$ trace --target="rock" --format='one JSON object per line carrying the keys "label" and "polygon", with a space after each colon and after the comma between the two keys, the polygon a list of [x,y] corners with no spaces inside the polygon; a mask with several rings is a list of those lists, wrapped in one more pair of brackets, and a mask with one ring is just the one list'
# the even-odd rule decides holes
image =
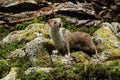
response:
{"label": "rock", "polygon": [[[27,42],[25,46],[22,48],[16,49],[13,51],[8,55],[8,60],[13,61],[17,61],[15,60],[20,59],[30,61],[36,64],[43,66],[49,66],[51,65],[51,61],[49,53],[50,55],[51,53],[54,48],[53,43],[51,39],[47,39],[49,38],[48,31],[46,25],[47,24],[43,24],[35,23],[36,24],[32,24],[25,28],[25,30],[15,31],[11,33],[1,41],[5,44],[15,42],[21,42],[19,41],[24,40],[24,43],[27,39],[28,40],[31,42]],[[30,34],[28,35],[25,34]]]}
{"label": "rock", "polygon": [[[42,33],[46,36],[48,36],[48,26],[47,28],[48,25],[47,24],[39,23],[36,23],[29,25],[24,29],[26,30],[34,32],[37,32]],[[39,36],[38,35],[38,37],[39,37]]]}
{"label": "rock", "polygon": [[14,67],[12,68],[11,69],[8,75],[1,79],[0,80],[16,80],[17,74],[19,70],[17,69],[19,68]]}
{"label": "rock", "polygon": [[[51,48],[52,50],[52,47],[50,47],[49,46],[52,45],[51,41],[51,40],[43,38],[35,38],[35,39],[26,44],[27,45],[23,48],[24,52],[28,55],[26,56],[29,56],[29,60],[31,61],[35,61],[39,59],[41,57],[42,60],[43,55],[42,57],[41,54],[46,54],[44,56],[49,57],[49,52],[48,54],[47,48],[48,46],[49,48],[50,49]],[[49,58],[48,57],[48,59],[49,59]],[[47,60],[47,59],[46,58],[46,60]],[[51,44],[50,44],[50,43],[51,43]]]}
{"label": "rock", "polygon": [[27,75],[35,71],[39,72],[40,71],[47,72],[47,73],[53,68],[46,67],[48,68],[36,67],[30,67],[32,68],[28,68],[25,72],[26,76]]}
{"label": "rock", "polygon": [[104,59],[102,60],[107,59],[110,57],[115,56],[116,56],[120,55],[120,39],[113,33],[111,29],[112,27],[112,25],[108,23],[104,23],[100,25],[102,25],[102,27],[101,28],[97,30],[94,34],[95,42],[96,40],[97,44],[103,44],[101,45],[105,48],[104,49],[100,54],[101,54],[101,59]]}
{"label": "rock", "polygon": [[8,55],[8,60],[13,59],[11,60],[16,60],[18,58],[23,58],[27,55],[26,54],[22,49],[16,49],[9,54],[11,55]]}
{"label": "rock", "polygon": [[27,27],[26,28],[25,30],[15,31],[14,31],[9,34],[4,38],[3,37],[2,43],[5,44],[14,42],[27,41],[33,40],[34,38],[42,36],[47,36],[48,34],[47,27],[46,26],[48,25],[44,24],[35,23],[33,24],[32,24]]}
{"label": "rock", "polygon": [[27,45],[23,48],[24,52],[28,55],[25,56],[29,56],[29,60],[31,61],[35,61],[37,58],[37,57],[40,52],[43,47],[44,49],[44,44],[45,42],[40,38],[35,38],[35,39],[26,44]]}
{"label": "rock", "polygon": [[111,23],[113,27],[111,28],[112,30],[119,39],[120,37],[120,23],[117,22],[113,22]]}
{"label": "rock", "polygon": [[[46,54],[43,56],[47,56],[45,57],[49,56],[49,54],[47,50],[47,46],[50,50],[51,47],[51,49],[53,48],[49,45],[52,45],[51,40],[45,39],[41,37],[37,37],[39,38],[36,38],[33,40],[27,43],[24,47],[25,48],[16,49],[15,51],[11,52],[9,56],[8,55],[8,59],[11,59],[24,58],[22,59],[26,58],[24,59],[28,58],[30,62],[31,61],[37,61],[40,57],[44,57],[40,55],[43,54],[41,53]],[[46,58],[46,60],[48,59],[50,58]]]}

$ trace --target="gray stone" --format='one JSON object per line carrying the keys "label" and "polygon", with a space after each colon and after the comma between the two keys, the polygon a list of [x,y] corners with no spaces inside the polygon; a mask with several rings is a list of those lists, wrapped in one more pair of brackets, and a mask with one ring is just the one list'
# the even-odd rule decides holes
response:
{"label": "gray stone", "polygon": [[47,29],[46,24],[43,24],[35,23],[33,24],[32,24],[25,28],[27,29],[24,30],[14,31],[10,33],[4,38],[2,39],[2,43],[5,44],[16,42],[19,42],[23,40],[24,41],[30,41],[37,37],[40,37],[48,35],[48,33]]}
{"label": "gray stone", "polygon": [[28,55],[26,56],[29,56],[29,60],[32,61],[38,60],[37,59],[38,55],[40,52],[43,47],[44,49],[44,44],[45,42],[40,38],[35,38],[35,39],[26,44],[27,45],[23,48],[24,52]]}
{"label": "gray stone", "polygon": [[[116,36],[114,32],[117,32],[118,29],[114,29],[112,25],[109,23],[102,23],[101,26],[101,28],[97,30],[94,34],[94,38],[98,45],[101,44],[102,44],[102,45],[104,49],[101,53],[98,54],[100,54],[100,58],[103,60],[109,59],[111,56],[113,59],[114,55],[115,57],[120,55],[120,39]],[[115,30],[117,31],[112,31]]]}
{"label": "gray stone", "polygon": [[117,22],[113,22],[111,23],[113,27],[111,28],[112,30],[119,39],[120,37],[120,23]]}

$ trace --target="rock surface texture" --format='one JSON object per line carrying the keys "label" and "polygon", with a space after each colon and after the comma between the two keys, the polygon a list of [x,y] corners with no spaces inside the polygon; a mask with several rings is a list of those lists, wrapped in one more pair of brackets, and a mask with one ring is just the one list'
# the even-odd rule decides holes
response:
{"label": "rock surface texture", "polygon": [[[94,35],[95,40],[98,44],[102,44],[105,50],[101,51],[103,52],[99,54],[103,54],[106,59],[107,57],[107,59],[120,57],[120,40],[116,35],[116,33],[118,30],[117,26],[114,26],[108,23],[104,23],[100,25],[103,26],[95,32]],[[103,56],[100,57],[103,58]],[[112,24],[114,24],[113,22]]]}

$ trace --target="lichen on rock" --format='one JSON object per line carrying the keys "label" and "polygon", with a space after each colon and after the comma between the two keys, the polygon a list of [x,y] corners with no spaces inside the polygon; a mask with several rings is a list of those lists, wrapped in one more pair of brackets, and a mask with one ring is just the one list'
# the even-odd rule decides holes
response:
{"label": "lichen on rock", "polygon": [[16,60],[14,59],[25,57],[25,55],[26,55],[24,51],[20,48],[21,49],[16,49],[9,54],[7,58],[8,58],[9,61],[9,59]]}
{"label": "lichen on rock", "polygon": [[16,42],[19,42],[23,40],[24,41],[30,41],[37,37],[43,36],[47,36],[48,34],[47,28],[47,24],[44,24],[40,23],[42,24],[37,23],[33,23],[35,24],[32,24],[27,27],[26,28],[25,30],[15,31],[14,31],[9,34],[4,38],[3,37],[2,41],[4,44]]}
{"label": "lichen on rock", "polygon": [[118,38],[120,38],[120,23],[116,22],[113,22],[111,23],[113,27],[111,29]]}
{"label": "lichen on rock", "polygon": [[83,64],[89,63],[90,58],[91,60],[90,56],[85,53],[81,51],[77,51],[79,52],[75,52],[71,53],[71,56],[74,57],[74,58],[76,62],[76,63],[80,65],[80,63],[84,63]]}
{"label": "lichen on rock", "polygon": [[103,57],[103,54],[105,59],[105,57],[109,58],[112,57],[116,55],[116,56],[120,55],[120,39],[115,35],[111,29],[111,27],[113,27],[111,24],[107,23],[103,23],[102,25],[101,23],[101,28],[97,30],[94,34],[94,38],[98,45],[99,44],[103,44],[101,45],[105,48],[104,49],[101,53],[101,57]]}
{"label": "lichen on rock", "polygon": [[49,49],[52,48],[49,44],[51,43],[46,41],[51,41],[46,39],[43,38],[43,40],[40,36],[39,38],[35,38],[35,39],[27,43],[26,44],[23,48],[17,49],[9,54],[8,59],[11,59],[24,58],[22,59],[27,58],[30,60],[28,61],[35,61],[39,59],[40,55],[40,54],[44,53],[48,53],[45,55],[43,56],[46,56],[50,54],[46,51],[48,50],[45,48],[49,47]]}

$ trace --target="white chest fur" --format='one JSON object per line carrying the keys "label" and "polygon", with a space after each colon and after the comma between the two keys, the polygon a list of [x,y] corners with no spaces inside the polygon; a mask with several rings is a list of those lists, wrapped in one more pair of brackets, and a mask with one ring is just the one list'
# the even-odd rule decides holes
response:
{"label": "white chest fur", "polygon": [[56,47],[56,48],[60,49],[64,48],[65,42],[65,41],[61,28],[58,30],[52,30],[51,28],[49,29],[50,35],[50,36],[52,39]]}

